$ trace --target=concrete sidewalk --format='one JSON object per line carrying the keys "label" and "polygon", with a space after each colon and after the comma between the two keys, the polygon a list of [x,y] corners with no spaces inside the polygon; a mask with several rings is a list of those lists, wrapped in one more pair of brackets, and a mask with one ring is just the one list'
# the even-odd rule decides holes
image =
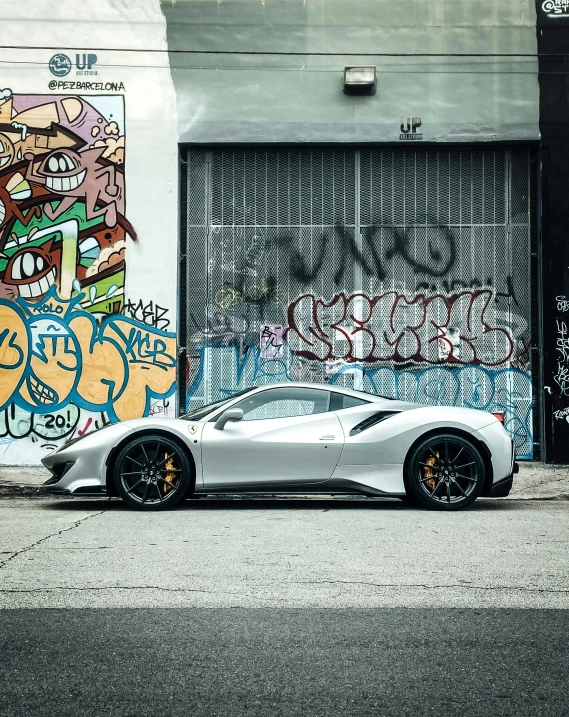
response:
{"label": "concrete sidewalk", "polygon": [[[513,488],[508,499],[561,500],[569,500],[569,466],[561,466],[528,462],[520,464],[520,472],[515,476]],[[31,466],[0,466],[0,496],[20,496],[24,495],[33,496],[44,495],[40,492],[39,487],[49,476],[49,472],[43,467]]]}

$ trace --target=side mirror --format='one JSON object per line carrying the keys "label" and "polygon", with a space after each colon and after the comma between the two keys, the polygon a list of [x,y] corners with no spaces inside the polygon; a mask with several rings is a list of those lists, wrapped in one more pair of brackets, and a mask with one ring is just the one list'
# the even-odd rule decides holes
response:
{"label": "side mirror", "polygon": [[217,420],[214,426],[215,429],[219,430],[223,430],[227,422],[237,422],[243,420],[243,410],[239,408],[230,408],[222,413]]}

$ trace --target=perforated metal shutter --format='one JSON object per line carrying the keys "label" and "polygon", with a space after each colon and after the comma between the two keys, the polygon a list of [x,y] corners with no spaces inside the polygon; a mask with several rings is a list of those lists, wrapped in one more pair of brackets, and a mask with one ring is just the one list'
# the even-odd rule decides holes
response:
{"label": "perforated metal shutter", "polygon": [[[503,412],[520,456],[532,456],[531,301],[530,256],[530,187],[529,154],[526,150],[480,148],[452,149],[392,148],[388,149],[220,149],[188,152],[187,280],[188,409],[248,386],[290,380],[333,382],[362,388],[387,396],[435,404],[462,405]],[[281,356],[269,361],[261,356],[258,336],[262,325],[283,326],[286,339]]]}

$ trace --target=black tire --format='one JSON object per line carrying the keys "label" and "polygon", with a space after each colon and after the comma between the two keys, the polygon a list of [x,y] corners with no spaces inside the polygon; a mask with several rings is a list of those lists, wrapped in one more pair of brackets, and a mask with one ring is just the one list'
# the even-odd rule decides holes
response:
{"label": "black tire", "polygon": [[186,453],[176,441],[159,434],[149,434],[134,438],[121,449],[114,462],[113,477],[118,494],[130,507],[141,510],[161,510],[174,507],[187,495],[191,486],[192,476],[191,465]]}
{"label": "black tire", "polygon": [[478,448],[468,439],[452,434],[443,433],[430,436],[416,445],[409,457],[406,480],[409,494],[424,506],[430,509],[447,511],[460,510],[473,503],[483,490],[485,479],[485,464]]}

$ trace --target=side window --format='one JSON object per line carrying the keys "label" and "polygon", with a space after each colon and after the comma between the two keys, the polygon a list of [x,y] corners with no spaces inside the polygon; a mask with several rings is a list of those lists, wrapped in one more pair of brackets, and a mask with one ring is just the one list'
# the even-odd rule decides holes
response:
{"label": "side window", "polygon": [[332,392],[331,396],[330,409],[332,411],[337,411],[362,405],[369,404],[370,402],[353,396]]}
{"label": "side window", "polygon": [[325,390],[313,389],[297,387],[270,389],[257,393],[237,403],[232,407],[243,409],[243,420],[245,421],[292,417],[323,413],[329,411],[329,392]]}

